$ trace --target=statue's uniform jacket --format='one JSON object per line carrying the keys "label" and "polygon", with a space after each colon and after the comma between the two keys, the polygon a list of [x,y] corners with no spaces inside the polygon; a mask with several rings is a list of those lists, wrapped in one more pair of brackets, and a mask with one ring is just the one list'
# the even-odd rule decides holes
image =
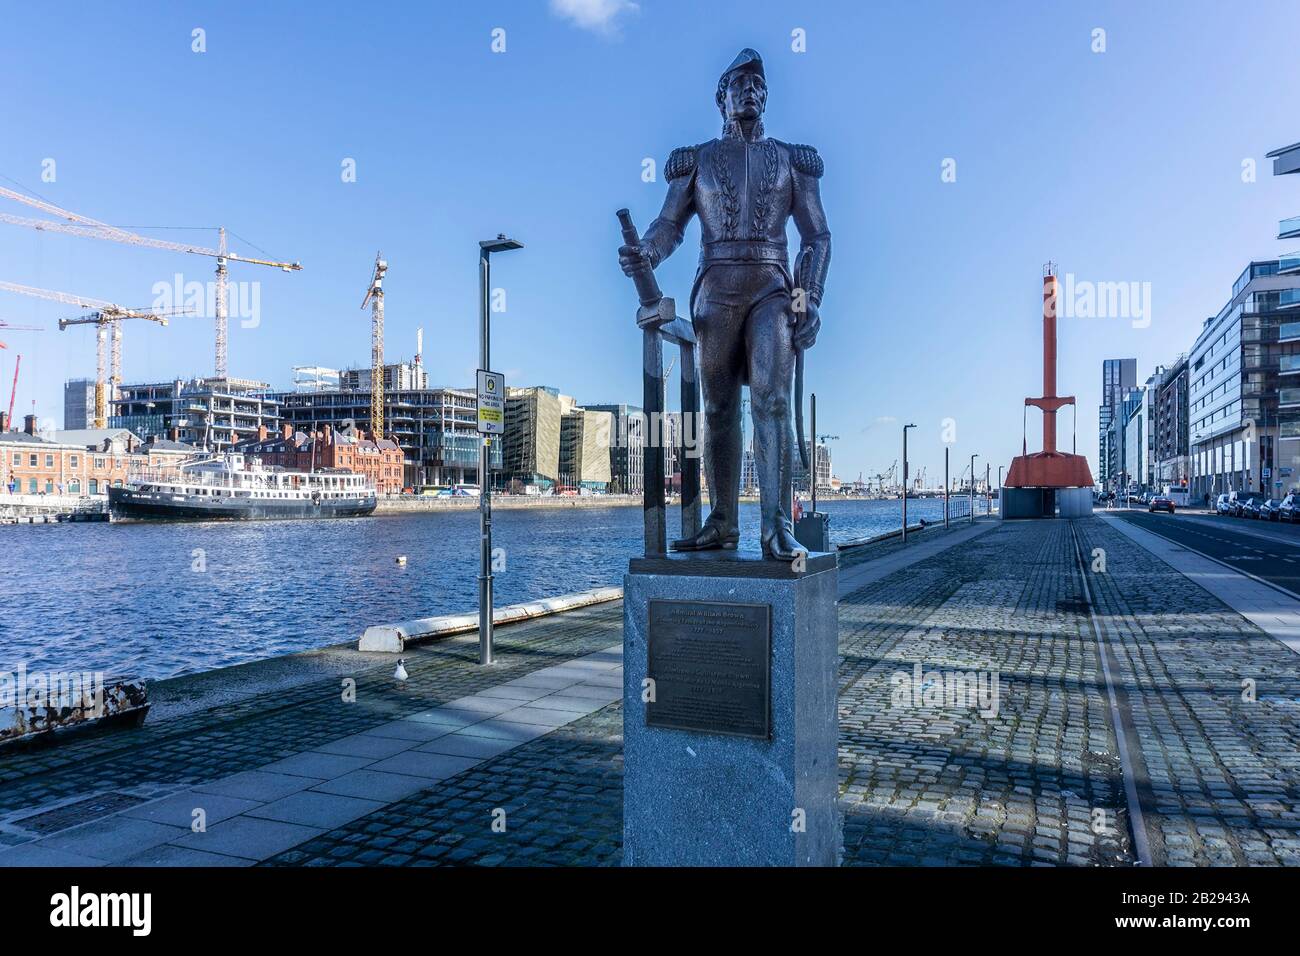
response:
{"label": "statue's uniform jacket", "polygon": [[[775,524],[788,524],[793,442],[790,391],[794,354],[792,297],[799,288],[813,304],[819,306],[830,256],[830,236],[820,199],[819,182],[824,166],[814,147],[788,144],[756,133],[750,141],[731,127],[722,138],[672,151],[664,168],[669,187],[663,210],[641,240],[653,267],[681,244],[684,228],[693,214],[700,218],[702,239],[699,268],[691,292],[691,313],[699,343],[705,408],[706,466],[712,504],[710,520],[734,528],[737,520],[740,467],[740,386],[749,383],[755,423],[755,451],[765,537]],[[785,227],[793,216],[802,245],[793,277],[790,270]]]}

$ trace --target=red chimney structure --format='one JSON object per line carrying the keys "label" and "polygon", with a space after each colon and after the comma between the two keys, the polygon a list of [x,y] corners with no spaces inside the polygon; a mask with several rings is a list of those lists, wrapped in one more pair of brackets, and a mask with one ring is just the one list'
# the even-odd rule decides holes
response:
{"label": "red chimney structure", "polygon": [[[1093,481],[1087,460],[1082,456],[1057,450],[1056,412],[1065,405],[1075,406],[1074,396],[1057,396],[1057,339],[1056,328],[1058,288],[1054,265],[1049,262],[1044,270],[1043,287],[1043,393],[1039,398],[1025,398],[1025,407],[1036,407],[1042,410],[1042,451],[1032,454],[1027,453],[1027,439],[1022,433],[1022,455],[1013,459],[1005,484],[1007,489],[1041,489],[1045,491],[1064,489],[1088,489],[1090,506]],[[1046,496],[1033,496],[1042,500],[1046,514],[1012,514],[1004,507],[1003,517],[1047,516],[1054,512],[1055,494],[1049,511]]]}

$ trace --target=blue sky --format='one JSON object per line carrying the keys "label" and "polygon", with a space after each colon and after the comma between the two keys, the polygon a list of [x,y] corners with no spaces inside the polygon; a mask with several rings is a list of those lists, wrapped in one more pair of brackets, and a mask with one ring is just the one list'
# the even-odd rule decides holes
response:
{"label": "blue sky", "polygon": [[[716,77],[743,45],[758,48],[768,65],[768,134],[817,146],[827,166],[822,190],[835,242],[819,341],[807,364],[839,475],[881,472],[899,455],[899,424],[913,421],[912,467],[942,471],[941,420],[956,419],[955,459],[1008,464],[1020,446],[1023,397],[1040,393],[1040,267],[1050,258],[1081,280],[1151,283],[1151,324],[1142,329],[1126,319],[1062,319],[1059,390],[1079,397],[1079,450],[1094,460],[1102,359],[1136,355],[1141,376],[1190,347],[1204,317],[1219,310],[1246,261],[1290,250],[1275,239],[1277,220],[1300,213],[1297,183],[1272,177],[1264,153],[1300,139],[1288,92],[1296,88],[1300,6],[1293,3],[848,3],[521,0],[517,2],[356,4],[134,3],[129,5],[4,3],[0,41],[0,175],[72,210],[119,226],[229,226],[234,251],[303,261],[300,274],[233,265],[232,280],[261,282],[261,325],[230,330],[230,373],[287,386],[293,365],[359,366],[369,361],[368,313],[359,310],[376,248],[388,258],[387,343],[390,360],[414,353],[416,327],[425,327],[425,360],[435,384],[470,385],[476,364],[477,240],[507,231],[528,248],[498,259],[493,282],[507,290],[507,312],[494,317],[494,365],[514,384],[552,384],[586,402],[637,401],[640,388],[634,293],[616,266],[616,208],[627,205],[643,229],[659,209],[664,182],[642,183],[642,160],[717,135]],[[146,306],[158,281],[209,281],[211,260],[0,225],[0,279]],[[7,404],[14,352],[24,354],[18,408],[62,421],[62,381],[95,372],[91,330],[56,331],[68,307],[0,293],[0,319],[46,326],[44,333],[0,332],[0,397]],[[166,330],[135,321],[124,328],[126,382],[211,373],[212,323],[179,317]],[[665,292],[686,302],[699,238],[694,225],[683,248],[658,273]],[[213,243],[215,234],[140,228],[147,235]],[[206,30],[206,53],[191,51],[193,29]],[[342,182],[341,162],[355,159],[357,182]],[[491,51],[493,28],[505,29],[506,52]],[[1242,182],[1242,161],[1258,163],[1257,182]],[[944,159],[956,160],[956,182],[940,181]],[[42,161],[53,158],[58,179],[42,182]],[[1105,29],[1106,52],[1093,53],[1095,28]],[[806,52],[791,50],[794,29],[805,31]],[[1030,450],[1038,445],[1037,411],[1030,414]],[[1065,410],[1059,430],[1067,448],[1072,426]],[[26,207],[3,200],[0,210],[27,216]]]}

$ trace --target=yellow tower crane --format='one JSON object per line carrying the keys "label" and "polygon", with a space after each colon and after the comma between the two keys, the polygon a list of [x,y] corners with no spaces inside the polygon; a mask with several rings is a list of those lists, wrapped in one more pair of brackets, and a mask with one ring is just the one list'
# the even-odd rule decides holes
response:
{"label": "yellow tower crane", "polygon": [[21,217],[0,212],[0,221],[45,230],[145,247],[162,249],[215,258],[217,280],[215,302],[216,339],[215,354],[215,376],[223,379],[227,377],[228,283],[227,262],[233,262],[276,267],[286,271],[299,271],[303,268],[299,262],[284,262],[237,255],[229,252],[227,246],[227,230],[223,227],[215,227],[219,237],[217,249],[145,237],[69,211],[39,199],[1,186],[0,195],[38,209],[68,221],[64,222]]}
{"label": "yellow tower crane", "polygon": [[384,339],[384,293],[382,285],[388,266],[381,253],[377,253],[371,281],[361,308],[365,309],[369,303],[372,310],[372,351],[370,428],[372,440],[378,442],[384,436]]}
{"label": "yellow tower crane", "polygon": [[[116,399],[121,377],[121,321],[127,319],[143,319],[157,322],[165,327],[168,323],[166,314],[176,314],[185,310],[172,310],[168,313],[152,312],[126,308],[107,301],[0,281],[0,290],[46,299],[94,311],[88,316],[71,319],[61,319],[58,326],[62,330],[71,325],[92,324],[96,325],[97,367],[95,397],[94,428],[107,428],[108,387],[111,380],[112,390],[111,398]],[[110,330],[112,339],[111,379],[108,374]]]}

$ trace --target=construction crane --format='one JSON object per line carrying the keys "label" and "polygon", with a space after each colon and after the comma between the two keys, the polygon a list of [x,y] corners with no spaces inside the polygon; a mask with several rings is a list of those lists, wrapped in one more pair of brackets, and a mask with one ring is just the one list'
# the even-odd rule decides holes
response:
{"label": "construction crane", "polygon": [[11,394],[8,406],[8,413],[6,419],[6,427],[15,431],[13,423],[13,410],[15,401],[18,378],[21,361],[21,353],[16,356],[14,374],[11,389]]}
{"label": "construction crane", "polygon": [[384,417],[384,342],[383,338],[384,316],[384,294],[382,285],[388,266],[381,253],[377,252],[371,281],[361,307],[363,311],[370,304],[372,313],[372,354],[370,428],[372,440],[377,442],[383,437]]}
{"label": "construction crane", "polygon": [[127,319],[145,319],[167,325],[166,314],[179,314],[188,310],[170,310],[166,312],[151,312],[126,308],[107,301],[0,281],[0,290],[46,299],[94,311],[89,316],[72,319],[61,319],[58,324],[61,330],[76,324],[95,324],[97,328],[97,370],[95,396],[95,428],[105,428],[107,421],[107,389],[108,341],[111,326],[112,341],[112,380],[115,399],[117,388],[120,384],[121,346],[120,321]]}
{"label": "construction crane", "polygon": [[[42,331],[41,327],[35,326],[16,325],[9,323],[4,320],[0,320],[0,329],[8,329],[12,331]],[[9,348],[5,342],[0,341],[0,350]]]}
{"label": "construction crane", "polygon": [[226,227],[214,227],[219,234],[218,249],[145,237],[72,212],[36,198],[1,186],[0,195],[38,209],[68,221],[62,222],[22,217],[0,212],[0,221],[32,228],[112,241],[138,246],[162,249],[215,258],[217,283],[215,301],[216,322],[215,377],[222,379],[227,378],[228,282],[227,262],[233,262],[276,267],[286,272],[302,270],[299,262],[284,262],[237,255],[228,251]]}
{"label": "construction crane", "polygon": [[[94,427],[100,429],[107,427],[107,405],[109,399],[117,401],[121,378],[120,370],[121,358],[121,321],[125,319],[146,319],[167,326],[167,318],[161,315],[133,310],[98,310],[86,316],[59,320],[59,330],[64,330],[73,325],[92,324],[96,325],[96,348],[97,352],[94,421]],[[106,385],[106,368],[110,328],[111,332],[111,372]]]}

